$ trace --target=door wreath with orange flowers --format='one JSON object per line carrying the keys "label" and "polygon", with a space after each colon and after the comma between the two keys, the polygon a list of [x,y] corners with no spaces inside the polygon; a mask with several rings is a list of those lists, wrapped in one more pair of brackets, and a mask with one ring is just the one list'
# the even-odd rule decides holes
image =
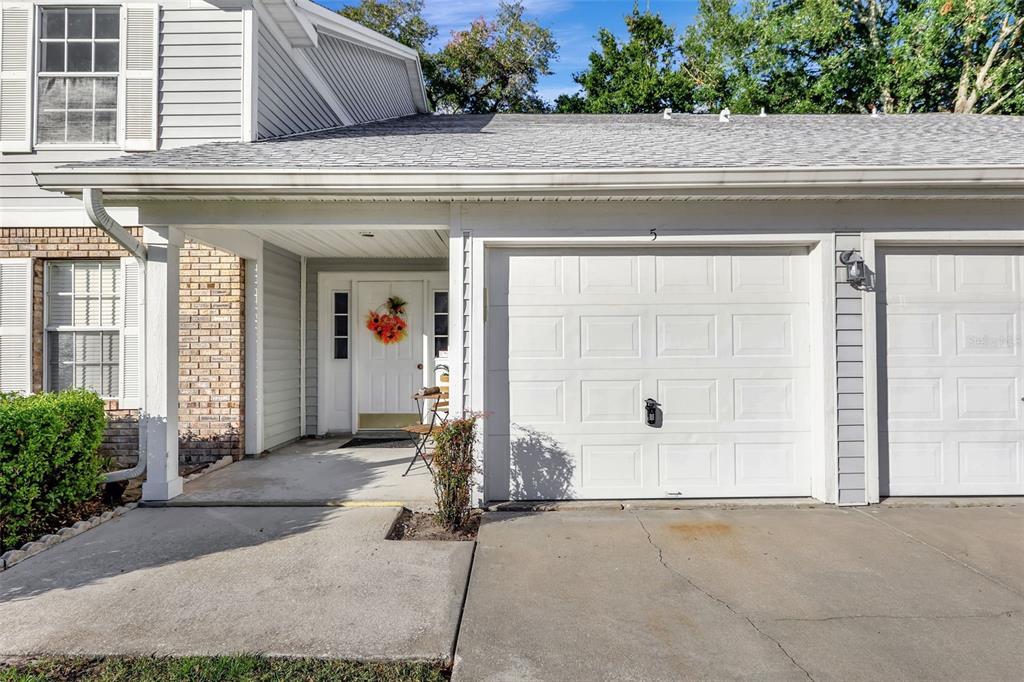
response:
{"label": "door wreath with orange flowers", "polygon": [[407,302],[396,295],[388,298],[385,304],[369,312],[366,319],[366,328],[373,333],[376,339],[383,344],[392,344],[401,342],[408,335],[408,323],[405,317]]}

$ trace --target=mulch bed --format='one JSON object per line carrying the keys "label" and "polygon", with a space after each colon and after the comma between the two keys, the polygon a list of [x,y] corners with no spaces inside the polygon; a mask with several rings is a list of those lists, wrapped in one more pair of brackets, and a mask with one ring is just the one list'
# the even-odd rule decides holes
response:
{"label": "mulch bed", "polygon": [[388,536],[388,540],[463,541],[475,541],[482,518],[482,510],[473,510],[465,526],[461,529],[453,533],[439,526],[432,513],[415,512],[405,509]]}
{"label": "mulch bed", "polygon": [[[34,541],[45,535],[56,533],[63,528],[73,526],[76,522],[86,520],[122,505],[138,502],[141,498],[143,476],[126,482],[118,482],[104,485],[100,493],[94,498],[76,505],[69,506],[40,519],[27,530],[23,539],[14,546],[2,549],[15,549],[27,542]],[[186,476],[208,468],[208,463],[182,465],[179,470],[181,476]]]}

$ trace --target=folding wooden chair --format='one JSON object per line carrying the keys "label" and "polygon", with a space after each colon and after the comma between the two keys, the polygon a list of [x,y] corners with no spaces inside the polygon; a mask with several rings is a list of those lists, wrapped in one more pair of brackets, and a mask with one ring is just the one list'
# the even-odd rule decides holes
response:
{"label": "folding wooden chair", "polygon": [[428,422],[415,424],[402,428],[414,439],[415,451],[403,476],[409,473],[418,458],[422,459],[429,471],[433,473],[427,454],[428,449],[434,435],[442,428],[449,418],[449,395],[446,391],[436,393],[418,393],[412,397],[418,401],[433,401],[430,407],[430,418]]}

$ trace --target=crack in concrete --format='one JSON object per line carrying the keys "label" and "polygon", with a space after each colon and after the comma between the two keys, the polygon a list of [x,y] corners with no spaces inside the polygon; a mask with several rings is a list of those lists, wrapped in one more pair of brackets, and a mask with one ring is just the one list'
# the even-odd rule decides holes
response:
{"label": "crack in concrete", "polygon": [[823,622],[860,619],[905,620],[948,620],[971,619],[987,619],[1018,616],[1023,612],[1010,610],[997,613],[987,614],[943,615],[912,615],[862,614],[844,615],[815,618],[779,618],[771,619],[771,622]]}
{"label": "crack in concrete", "polygon": [[933,545],[909,532],[895,526],[882,519],[859,508],[853,507],[853,510],[910,539],[938,553],[948,559],[962,566],[1019,597],[1024,597],[1023,593],[1011,586],[1006,584],[997,578],[988,574],[971,564],[948,553],[937,546]]}
{"label": "crack in concrete", "polygon": [[690,578],[670,565],[665,561],[663,549],[654,541],[652,535],[636,511],[631,511],[646,536],[648,543],[657,551],[659,563],[668,571],[682,580],[709,599],[717,603],[734,615],[744,620],[760,635],[774,644],[783,655],[789,660],[791,664],[803,673],[810,682],[814,682],[814,679],[805,668],[801,666],[779,641],[765,632],[749,617],[741,613],[724,600],[708,591],[696,583]]}

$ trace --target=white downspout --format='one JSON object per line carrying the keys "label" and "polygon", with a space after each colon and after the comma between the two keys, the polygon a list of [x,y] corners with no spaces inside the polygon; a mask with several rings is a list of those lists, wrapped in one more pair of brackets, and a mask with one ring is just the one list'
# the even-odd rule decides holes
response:
{"label": "white downspout", "polygon": [[[82,191],[82,198],[88,217],[94,225],[108,234],[112,239],[134,255],[139,264],[140,278],[144,280],[147,261],[147,250],[145,245],[137,239],[125,228],[110,216],[103,205],[102,189],[85,187]],[[145,474],[147,463],[147,457],[140,447],[137,464],[132,468],[108,472],[104,475],[104,482],[108,483],[133,479]],[[145,316],[140,316],[140,338],[145,338]],[[143,411],[145,411],[145,396],[143,391]]]}
{"label": "white downspout", "polygon": [[306,392],[307,380],[306,376],[307,356],[306,350],[307,292],[307,256],[300,256],[300,372],[299,376],[300,390],[299,402],[300,418],[300,437],[307,436],[306,423]]}

